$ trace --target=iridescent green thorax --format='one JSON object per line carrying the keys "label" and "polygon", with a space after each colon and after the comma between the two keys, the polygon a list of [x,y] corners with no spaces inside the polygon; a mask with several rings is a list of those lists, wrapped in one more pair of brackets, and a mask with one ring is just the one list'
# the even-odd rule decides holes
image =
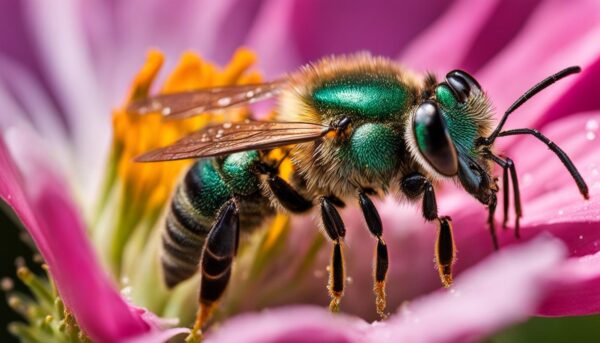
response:
{"label": "iridescent green thorax", "polygon": [[209,218],[214,216],[218,210],[232,195],[230,190],[219,173],[215,168],[211,159],[196,162],[186,177],[186,186],[190,200],[194,207],[204,216]]}
{"label": "iridescent green thorax", "polygon": [[233,193],[244,195],[248,195],[258,190],[260,183],[255,173],[252,172],[252,165],[258,161],[259,155],[257,151],[247,151],[245,152],[235,153],[231,155],[227,156],[222,166],[222,173],[227,182],[227,183]]}
{"label": "iridescent green thorax", "polygon": [[412,98],[412,94],[407,87],[398,81],[396,77],[370,73],[350,75],[328,81],[313,91],[312,96],[315,106],[319,112],[325,114],[329,111],[342,112],[346,114],[381,120],[390,119],[406,111]]}
{"label": "iridescent green thorax", "polygon": [[[467,110],[466,105],[458,102],[447,85],[441,85],[436,88],[436,98],[441,107],[448,130],[454,144],[459,152],[466,153],[471,155],[475,154],[474,143],[479,135],[476,122],[474,117],[466,114]],[[419,136],[417,133],[417,140]]]}
{"label": "iridescent green thorax", "polygon": [[343,152],[350,161],[359,169],[369,173],[384,174],[392,172],[395,168],[402,148],[401,137],[391,128],[382,124],[367,123],[356,128],[353,132],[349,140],[349,144]]}

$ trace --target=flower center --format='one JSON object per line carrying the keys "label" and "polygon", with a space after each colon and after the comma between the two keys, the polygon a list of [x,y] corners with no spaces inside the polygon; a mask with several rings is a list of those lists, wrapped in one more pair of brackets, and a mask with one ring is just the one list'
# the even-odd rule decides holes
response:
{"label": "flower center", "polygon": [[[125,105],[114,111],[113,117],[114,139],[114,146],[116,162],[116,171],[119,179],[124,182],[124,188],[135,203],[145,203],[145,208],[160,209],[169,196],[174,183],[184,167],[189,165],[190,161],[174,161],[146,164],[133,162],[134,157],[150,150],[168,145],[211,122],[219,122],[221,115],[207,114],[185,119],[177,120],[168,119],[157,112],[143,115],[129,113],[124,109],[131,102],[148,97],[153,82],[163,63],[163,55],[157,51],[150,51],[145,64],[135,78]],[[261,82],[261,76],[256,72],[249,71],[256,59],[253,53],[245,49],[239,49],[225,68],[221,69],[213,64],[203,60],[196,53],[189,52],[184,54],[175,70],[170,74],[161,89],[160,94],[195,90],[203,88]],[[244,119],[249,113],[245,107],[228,114],[229,118]]]}

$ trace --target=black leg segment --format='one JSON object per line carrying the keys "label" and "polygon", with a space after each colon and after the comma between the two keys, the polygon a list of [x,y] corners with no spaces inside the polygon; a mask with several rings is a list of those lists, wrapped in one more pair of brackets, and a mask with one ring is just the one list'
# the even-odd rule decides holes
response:
{"label": "black leg segment", "polygon": [[307,211],[313,207],[312,202],[304,197],[299,193],[288,183],[280,177],[276,175],[272,175],[268,177],[268,184],[273,194],[284,208],[294,213],[302,213]]}
{"label": "black leg segment", "polygon": [[370,198],[363,191],[359,193],[359,203],[365,218],[366,223],[369,230],[377,239],[377,244],[375,252],[374,275],[374,291],[376,298],[376,306],[377,312],[381,318],[385,318],[386,296],[385,289],[387,272],[389,266],[389,262],[387,246],[383,240],[382,235],[383,231],[381,219],[376,208]]}
{"label": "black leg segment", "polygon": [[444,287],[449,287],[452,283],[452,266],[455,260],[455,248],[452,230],[451,219],[448,217],[441,217],[439,220],[438,236],[436,246],[436,261],[439,273]]}
{"label": "black leg segment", "polygon": [[492,193],[489,204],[488,205],[488,225],[492,239],[494,250],[498,250],[499,249],[499,245],[495,227],[495,212],[497,205],[497,197],[495,193]]}
{"label": "black leg segment", "polygon": [[193,330],[191,335],[196,335],[200,330],[209,317],[215,304],[223,294],[230,280],[232,263],[235,256],[238,244],[239,232],[239,211],[235,200],[231,199],[222,206],[215,222],[209,233],[203,250],[201,262],[202,275],[199,296],[200,305]]}
{"label": "black leg segment", "polygon": [[346,230],[343,222],[339,214],[332,201],[326,197],[322,197],[320,202],[321,204],[321,216],[324,228],[327,235],[334,244],[332,252],[329,274],[329,281],[328,288],[331,299],[329,307],[332,312],[338,312],[340,301],[344,291],[345,281],[344,262],[341,242],[345,235]]}
{"label": "black leg segment", "polygon": [[[512,187],[514,204],[515,214],[515,237],[520,239],[520,219],[522,216],[522,209],[518,179],[514,162],[509,158],[503,159],[488,151],[487,156],[502,168],[503,168],[504,206],[504,226],[507,219],[507,214],[509,206],[508,196],[510,191],[508,186],[510,174],[510,182],[512,182]],[[494,246],[497,248],[497,241]]]}
{"label": "black leg segment", "polygon": [[422,209],[424,218],[430,221],[437,219],[438,216],[436,198],[433,186],[429,180],[424,176],[417,173],[413,173],[404,177],[401,183],[401,188],[404,194],[409,198],[415,198],[423,194],[423,198]]}
{"label": "black leg segment", "polygon": [[334,241],[344,237],[346,232],[344,224],[339,213],[331,201],[328,198],[324,197],[321,200],[321,211],[324,228],[330,239]]}

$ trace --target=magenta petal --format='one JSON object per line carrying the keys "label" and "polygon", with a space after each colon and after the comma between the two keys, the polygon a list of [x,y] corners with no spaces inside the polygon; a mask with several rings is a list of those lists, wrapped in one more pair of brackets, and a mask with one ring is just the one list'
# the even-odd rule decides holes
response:
{"label": "magenta petal", "polygon": [[[571,258],[566,264],[555,273],[555,282],[561,286],[551,293],[544,302],[538,312],[540,315],[557,316],[566,316],[591,314],[600,312],[600,251],[592,255]],[[596,239],[593,244],[599,245],[600,239]]]}
{"label": "magenta petal", "polygon": [[115,342],[147,332],[151,329],[150,325],[123,300],[97,261],[92,247],[87,238],[78,211],[65,192],[68,187],[47,167],[35,160],[34,154],[18,156],[30,164],[23,170],[25,179],[21,176],[12,159],[3,140],[0,140],[0,197],[11,207],[30,233],[49,267],[62,299],[73,314],[82,328],[95,342]]}
{"label": "magenta petal", "polygon": [[[577,7],[562,1],[543,1],[516,38],[481,70],[479,80],[490,96],[499,112],[504,110],[526,90],[542,79],[563,68],[573,65],[581,65],[584,73],[588,73],[587,69],[596,61],[600,52],[600,46],[596,43],[600,37],[600,3],[593,1],[580,2]],[[560,82],[538,96],[508,122],[507,128],[531,126],[544,114],[546,109],[557,101],[562,101],[561,96],[573,83],[581,81],[581,75]],[[569,97],[567,102],[573,105],[573,95],[577,95],[577,99],[584,95],[580,90],[594,87],[593,80],[588,80],[586,85]],[[594,97],[586,101],[579,103],[577,108],[568,108],[571,112],[582,110],[581,106],[587,106],[598,103]],[[563,115],[570,113],[562,107],[559,112]],[[548,18],[552,18],[552,25],[547,24]],[[557,112],[552,118],[559,117]]]}
{"label": "magenta petal", "polygon": [[407,48],[402,54],[400,60],[419,70],[430,70],[441,73],[447,72],[460,66],[469,51],[479,32],[484,26],[486,22],[494,13],[498,0],[486,1],[477,1],[463,0],[457,2],[438,20],[432,25],[411,44]]}
{"label": "magenta petal", "polygon": [[330,54],[340,54],[366,50],[374,54],[388,56],[396,56],[407,43],[416,37],[451,4],[447,1],[439,0],[423,2],[390,2],[367,0],[342,0],[332,1],[296,0],[293,9],[291,28],[291,38],[295,40],[303,61],[308,62]]}
{"label": "magenta petal", "polygon": [[322,307],[302,306],[295,306],[241,315],[231,319],[208,335],[206,342],[232,343],[243,342],[247,343],[304,342],[365,342],[365,332],[368,327],[367,323],[361,320],[343,315],[332,314]]}
{"label": "magenta petal", "polygon": [[525,319],[535,312],[553,286],[547,271],[559,268],[563,262],[564,248],[560,241],[545,237],[517,247],[507,248],[466,272],[458,278],[452,289],[439,291],[419,299],[401,308],[400,313],[383,322],[378,322],[368,326],[364,321],[341,315],[334,315],[321,308],[298,306],[241,315],[230,320],[209,334],[207,342],[388,342],[393,341],[417,343],[422,342],[465,342],[486,336],[508,325]]}
{"label": "magenta petal", "polygon": [[475,341],[508,325],[525,319],[535,312],[545,295],[553,288],[548,276],[548,271],[557,268],[563,260],[564,248],[559,241],[545,237],[523,245],[504,249],[461,275],[450,290],[443,290],[417,300],[402,308],[399,314],[392,317],[379,329],[374,329],[370,340],[374,342],[390,341],[409,342],[458,342]]}

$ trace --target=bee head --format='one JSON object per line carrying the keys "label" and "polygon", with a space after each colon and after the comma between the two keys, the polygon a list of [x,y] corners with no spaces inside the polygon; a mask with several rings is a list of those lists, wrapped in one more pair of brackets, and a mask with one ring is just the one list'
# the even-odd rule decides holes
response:
{"label": "bee head", "polygon": [[476,144],[476,139],[489,133],[492,125],[489,101],[479,84],[473,77],[464,71],[454,70],[447,74],[444,81],[439,83],[433,83],[427,95],[417,106],[411,118],[412,130],[406,133],[412,137],[408,140],[413,144],[412,150],[417,161],[431,174],[440,178],[449,178],[458,177],[461,183],[470,193],[482,194],[481,187],[490,185],[486,180],[490,164],[481,157],[480,149]]}

